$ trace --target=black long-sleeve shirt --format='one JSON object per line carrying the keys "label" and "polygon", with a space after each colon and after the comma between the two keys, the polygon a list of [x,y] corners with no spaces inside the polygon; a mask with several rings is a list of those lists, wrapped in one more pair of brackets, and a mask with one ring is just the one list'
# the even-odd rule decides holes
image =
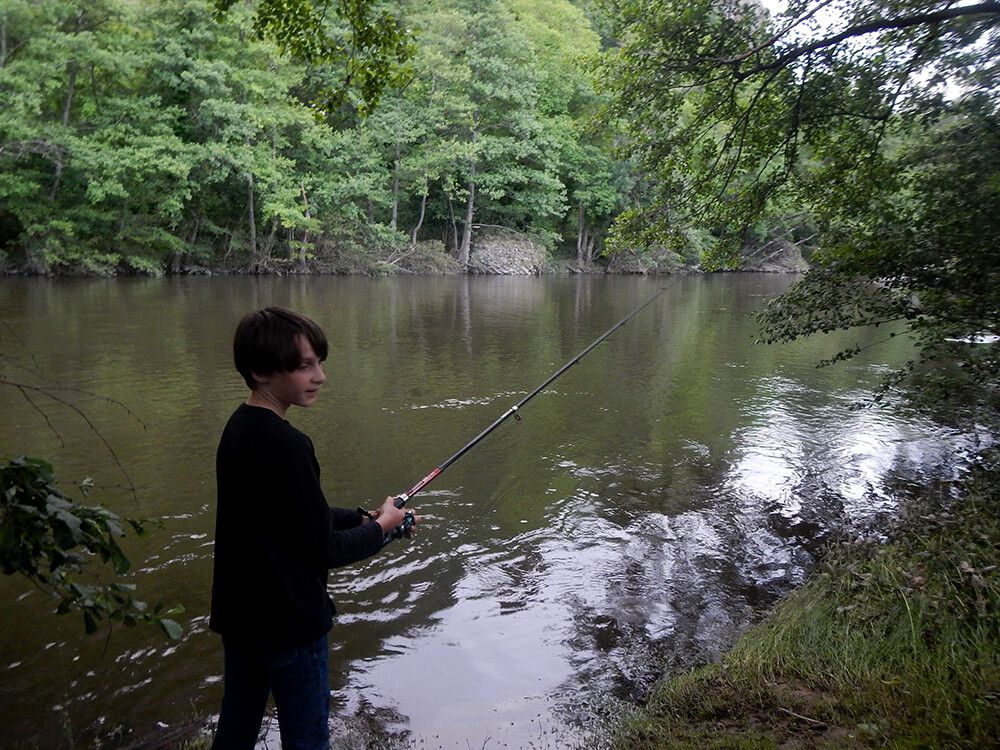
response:
{"label": "black long-sleeve shirt", "polygon": [[229,419],[221,438],[216,460],[218,495],[210,628],[226,637],[268,648],[295,646],[313,641],[330,630],[335,610],[326,590],[329,569],[367,558],[382,549],[383,533],[379,523],[361,523],[360,513],[328,507],[320,485],[320,470],[310,438],[269,409],[242,404]]}

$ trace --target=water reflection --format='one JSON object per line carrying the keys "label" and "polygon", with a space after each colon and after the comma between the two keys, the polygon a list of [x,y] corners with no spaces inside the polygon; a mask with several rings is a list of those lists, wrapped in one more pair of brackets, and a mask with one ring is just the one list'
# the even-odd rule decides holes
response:
{"label": "water reflection", "polygon": [[[879,410],[849,410],[885,365],[906,360],[901,339],[866,360],[817,371],[811,364],[850,343],[842,337],[782,347],[755,347],[751,312],[790,281],[785,277],[731,276],[670,279],[670,291],[533,401],[520,423],[508,422],[415,500],[427,521],[415,545],[395,544],[384,557],[335,573],[331,586],[341,614],[333,632],[332,677],[338,746],[590,747],[589,731],[622,702],[640,698],[663,663],[676,669],[717,656],[755,616],[803,578],[820,544],[839,523],[864,527],[894,507],[893,476],[923,481],[929,466],[945,465],[962,440],[928,422]],[[160,517],[164,528],[126,549],[136,563],[132,579],[150,598],[184,602],[191,617],[182,643],[165,644],[149,631],[116,632],[110,642],[84,638],[78,622],[51,617],[48,603],[18,581],[0,580],[6,616],[0,623],[0,746],[67,746],[70,740],[116,746],[165,736],[218,710],[221,662],[217,639],[207,632],[214,484],[212,461],[219,430],[243,391],[228,362],[231,329],[246,309],[270,303],[298,307],[325,325],[331,345],[326,391],[315,408],[290,417],[314,438],[330,501],[347,506],[365,504],[410,486],[656,289],[649,279],[559,278],[555,279],[192,279],[59,282],[4,280],[0,286],[0,312],[21,339],[41,342],[32,367],[54,380],[117,396],[137,411],[146,429],[104,401],[85,404],[140,487],[140,504],[111,488],[123,481],[86,426],[69,414],[52,413],[67,446],[62,447],[17,394],[1,392],[3,451],[53,456],[63,477],[95,476],[118,512]],[[264,735],[275,748],[278,728],[272,721]]]}

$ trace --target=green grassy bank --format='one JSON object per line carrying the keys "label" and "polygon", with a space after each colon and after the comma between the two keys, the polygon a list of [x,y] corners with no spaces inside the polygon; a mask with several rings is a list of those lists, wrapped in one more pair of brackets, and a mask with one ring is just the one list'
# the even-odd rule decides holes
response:
{"label": "green grassy bank", "polygon": [[980,472],[963,486],[959,498],[924,498],[910,503],[888,543],[843,543],[832,549],[822,569],[778,606],[763,623],[746,632],[721,663],[661,682],[643,708],[623,722],[615,739],[616,748],[849,748],[853,747],[978,748],[1000,746],[1000,474]]}

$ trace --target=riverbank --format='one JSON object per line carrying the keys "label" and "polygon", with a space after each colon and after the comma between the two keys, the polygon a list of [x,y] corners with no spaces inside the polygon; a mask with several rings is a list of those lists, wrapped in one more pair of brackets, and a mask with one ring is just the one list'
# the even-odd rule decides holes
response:
{"label": "riverbank", "polygon": [[832,549],[822,569],[777,606],[767,619],[745,633],[721,663],[667,679],[656,687],[645,705],[620,726],[613,745],[622,750],[702,748],[1000,747],[1000,473],[981,471],[956,491],[913,499],[887,542],[843,542]]}
{"label": "riverbank", "polygon": [[[467,264],[460,263],[441,241],[431,240],[398,246],[361,249],[352,243],[330,243],[306,258],[264,255],[251,264],[245,259],[213,264],[200,262],[195,255],[179,254],[161,264],[147,264],[137,267],[121,255],[109,253],[96,260],[83,263],[55,265],[11,264],[0,254],[0,275],[16,276],[87,277],[147,276],[334,275],[386,276],[391,275],[467,275],[534,276],[554,274],[590,274],[653,275],[703,272],[695,256],[684,257],[666,248],[627,249],[612,256],[597,255],[584,260],[567,249],[552,252],[540,238],[502,227],[492,227],[475,233]],[[799,247],[789,241],[775,239],[759,244],[750,244],[743,249],[739,271],[772,273],[801,273],[809,268]]]}

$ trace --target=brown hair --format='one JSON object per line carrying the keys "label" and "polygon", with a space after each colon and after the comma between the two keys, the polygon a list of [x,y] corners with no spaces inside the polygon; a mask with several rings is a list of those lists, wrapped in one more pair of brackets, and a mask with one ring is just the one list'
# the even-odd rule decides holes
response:
{"label": "brown hair", "polygon": [[233,348],[235,366],[251,389],[255,389],[257,384],[252,374],[268,375],[278,372],[289,372],[301,365],[301,356],[297,339],[299,335],[304,336],[309,342],[320,361],[326,360],[329,346],[324,333],[316,322],[291,310],[280,307],[269,307],[247,314],[239,323],[235,332]]}

